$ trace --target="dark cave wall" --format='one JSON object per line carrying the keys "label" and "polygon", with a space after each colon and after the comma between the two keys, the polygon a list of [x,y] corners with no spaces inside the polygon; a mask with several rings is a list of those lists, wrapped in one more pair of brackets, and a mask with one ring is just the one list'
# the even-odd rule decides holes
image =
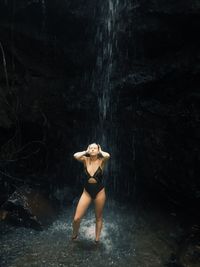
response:
{"label": "dark cave wall", "polygon": [[[58,184],[62,183],[75,184],[76,180],[70,178],[76,175],[76,166],[72,166],[70,172],[68,167],[72,162],[72,156],[74,152],[80,150],[80,139],[84,138],[87,145],[87,130],[85,121],[89,112],[91,120],[96,116],[95,112],[90,113],[88,103],[96,104],[95,96],[87,93],[89,89],[85,85],[92,67],[95,61],[93,43],[94,5],[92,1],[85,2],[63,1],[48,1],[45,6],[39,1],[2,1],[0,5],[0,14],[1,18],[0,27],[1,42],[6,62],[6,67],[3,63],[3,55],[1,54],[0,74],[1,110],[0,120],[1,136],[2,180],[8,180],[11,184],[20,182],[14,178],[17,177],[28,182],[32,180],[33,184],[37,181]],[[6,81],[6,73],[8,75],[9,87]]]}
{"label": "dark cave wall", "polygon": [[122,135],[124,141],[118,144],[120,153],[125,141],[127,148],[130,143],[135,151],[129,153],[129,159],[133,155],[132,165],[134,165],[134,175],[139,194],[145,187],[149,194],[154,195],[164,196],[169,200],[179,205],[187,205],[191,207],[191,203],[198,208],[199,204],[199,163],[200,159],[199,146],[199,117],[200,113],[199,106],[199,46],[198,33],[200,29],[200,23],[199,4],[195,1],[179,1],[166,3],[158,1],[138,1],[134,11],[131,22],[127,24],[126,30],[118,34],[123,54],[120,58],[125,58],[126,65],[123,77],[116,81],[116,86],[119,102],[117,113],[118,124],[120,128],[126,128],[126,134]]}
{"label": "dark cave wall", "polygon": [[[132,197],[145,190],[149,193],[163,195],[172,202],[182,205],[186,202],[199,204],[199,144],[199,62],[200,57],[198,36],[200,25],[200,6],[198,1],[124,1],[120,2],[117,15],[116,30],[118,46],[114,46],[113,62],[115,67],[112,76],[113,89],[111,96],[113,107],[112,122],[108,122],[114,127],[108,131],[109,139],[113,142],[112,146],[116,146],[114,158],[121,160],[113,163],[108,183],[109,187],[119,195]],[[96,63],[97,47],[93,44],[98,23],[102,22],[101,6],[93,1],[46,1],[46,6],[42,5],[42,1],[2,1],[0,7],[0,35],[6,58],[9,83],[10,87],[6,87],[5,68],[1,59],[0,70],[0,92],[2,96],[0,120],[3,170],[9,170],[13,176],[19,174],[24,180],[28,176],[33,180],[42,176],[44,180],[53,183],[77,185],[81,171],[81,166],[74,162],[71,156],[74,152],[86,149],[80,145],[90,143],[90,134],[98,120],[98,102],[95,93],[91,91],[91,75]],[[19,149],[35,139],[42,142],[34,143],[22,150]],[[30,153],[32,156],[22,162],[21,168],[18,160],[23,156],[27,157]],[[16,136],[9,144],[3,146],[16,132],[18,128]],[[6,163],[9,159],[18,159],[14,162]],[[112,154],[112,149],[106,148]],[[80,166],[80,172],[76,171]],[[38,150],[38,153],[31,153]]]}

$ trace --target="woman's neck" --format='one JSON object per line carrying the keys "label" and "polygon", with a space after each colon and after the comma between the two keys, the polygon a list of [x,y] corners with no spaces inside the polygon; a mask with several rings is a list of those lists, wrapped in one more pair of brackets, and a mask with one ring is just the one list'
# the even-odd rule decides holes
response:
{"label": "woman's neck", "polygon": [[94,162],[98,159],[97,156],[90,156],[90,162]]}

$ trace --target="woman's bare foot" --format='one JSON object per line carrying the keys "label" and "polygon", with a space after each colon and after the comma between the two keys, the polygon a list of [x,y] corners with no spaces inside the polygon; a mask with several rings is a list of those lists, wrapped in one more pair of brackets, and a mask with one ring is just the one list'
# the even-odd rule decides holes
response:
{"label": "woman's bare foot", "polygon": [[71,240],[76,240],[78,236],[78,234],[74,235],[71,237]]}

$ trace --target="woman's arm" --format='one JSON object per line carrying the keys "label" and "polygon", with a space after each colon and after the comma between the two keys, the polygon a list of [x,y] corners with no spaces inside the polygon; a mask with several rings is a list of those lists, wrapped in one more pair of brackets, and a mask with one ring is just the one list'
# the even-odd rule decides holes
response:
{"label": "woman's arm", "polygon": [[74,158],[80,161],[83,161],[84,159],[85,154],[86,156],[86,151],[82,151],[80,152],[76,152],[73,156]]}
{"label": "woman's arm", "polygon": [[105,160],[106,160],[110,158],[110,154],[108,152],[102,151],[101,147],[100,146],[99,144],[99,155],[100,153]]}
{"label": "woman's arm", "polygon": [[89,151],[89,145],[86,151],[83,151],[74,153],[73,157],[79,161],[83,161],[81,162],[85,161],[86,155]]}

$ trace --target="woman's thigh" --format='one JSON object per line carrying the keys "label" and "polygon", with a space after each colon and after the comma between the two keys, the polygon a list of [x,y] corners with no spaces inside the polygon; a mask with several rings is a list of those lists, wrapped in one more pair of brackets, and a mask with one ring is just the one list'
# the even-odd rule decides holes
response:
{"label": "woman's thigh", "polygon": [[77,205],[76,211],[75,213],[74,220],[79,219],[81,219],[84,215],[86,211],[92,200],[93,199],[89,196],[90,195],[86,193],[85,190],[84,190],[81,196]]}
{"label": "woman's thigh", "polygon": [[98,193],[94,201],[95,207],[95,214],[96,218],[98,218],[102,217],[103,210],[105,203],[106,199],[105,188],[104,188],[99,192]]}

